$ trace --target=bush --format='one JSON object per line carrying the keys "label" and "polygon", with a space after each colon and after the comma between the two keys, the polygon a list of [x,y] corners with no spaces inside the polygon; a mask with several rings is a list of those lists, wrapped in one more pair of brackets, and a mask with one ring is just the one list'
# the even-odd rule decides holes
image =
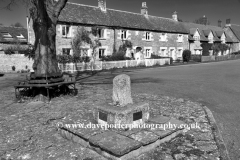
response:
{"label": "bush", "polygon": [[105,56],[101,57],[101,61],[116,61],[127,60],[131,60],[131,58],[129,57],[125,57],[125,52],[121,51],[119,51],[113,54],[114,55]]}
{"label": "bush", "polygon": [[170,58],[168,57],[163,57],[158,55],[152,54],[151,53],[151,58],[149,59],[157,59]]}
{"label": "bush", "polygon": [[80,63],[84,62],[86,63],[90,61],[90,57],[86,56],[87,57],[82,57],[79,55],[68,55],[65,54],[61,55],[57,55],[57,59],[58,63]]}
{"label": "bush", "polygon": [[187,50],[184,50],[182,55],[183,61],[184,62],[189,62],[191,58],[191,51],[186,49]]}
{"label": "bush", "polygon": [[16,69],[16,67],[14,66],[12,66],[12,71],[15,71]]}
{"label": "bush", "polygon": [[240,51],[238,51],[236,52],[231,53],[234,55],[240,55]]}
{"label": "bush", "polygon": [[229,49],[229,46],[228,45],[219,43],[220,44],[214,44],[212,47],[212,49],[214,53],[214,55],[218,55],[218,54],[220,50],[223,55],[223,52]]}
{"label": "bush", "polygon": [[213,44],[206,43],[202,43],[201,46],[203,49],[203,51],[202,55],[205,56],[209,56],[210,54],[209,50],[211,50],[211,49],[213,45]]}
{"label": "bush", "polygon": [[8,48],[3,52],[6,52],[4,53],[8,55],[15,54],[14,50],[12,48]]}

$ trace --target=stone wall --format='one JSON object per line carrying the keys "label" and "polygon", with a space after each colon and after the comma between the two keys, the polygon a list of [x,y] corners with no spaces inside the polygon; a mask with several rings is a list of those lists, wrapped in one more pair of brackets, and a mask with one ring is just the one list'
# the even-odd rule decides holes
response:
{"label": "stone wall", "polygon": [[0,54],[0,72],[11,72],[12,70],[12,66],[15,66],[16,70],[14,71],[17,71],[26,70],[26,66],[28,66],[28,69],[32,70],[33,60],[30,59],[21,54],[5,55],[7,54]]}
{"label": "stone wall", "polygon": [[[146,41],[145,36],[146,32],[144,31],[132,30],[127,30],[127,40],[132,42],[134,49],[137,47],[141,47],[142,48],[144,53],[145,53],[145,49],[151,49],[151,53],[157,55],[165,56],[169,56],[170,49],[174,49],[174,53],[172,55],[174,59],[180,57],[182,57],[181,53],[179,54],[178,55],[178,51],[180,48],[183,52],[184,49],[188,49],[188,38],[187,34],[183,35],[183,41],[181,42],[177,42],[177,38],[178,34],[176,33],[167,33],[167,41],[160,41],[160,32],[151,32],[151,40]],[[124,40],[122,40],[120,36],[120,31],[122,30],[116,29],[105,28],[105,37],[102,39],[100,39],[101,47],[98,47],[105,49],[105,55],[112,55],[114,51],[114,47],[117,51],[124,42]],[[62,54],[62,49],[65,48],[72,48],[72,43],[73,39],[76,34],[78,26],[71,26],[71,30],[72,30],[69,36],[67,37],[63,37],[62,34],[62,29],[60,24],[58,24],[57,27],[56,46],[57,54]],[[160,52],[160,47],[166,48],[166,52],[165,55],[162,55],[161,50]],[[91,27],[83,26],[87,30],[91,30]],[[83,48],[89,48],[89,46],[85,45],[87,46],[83,46]],[[92,50],[89,50],[89,56]],[[73,53],[72,49],[69,53]]]}

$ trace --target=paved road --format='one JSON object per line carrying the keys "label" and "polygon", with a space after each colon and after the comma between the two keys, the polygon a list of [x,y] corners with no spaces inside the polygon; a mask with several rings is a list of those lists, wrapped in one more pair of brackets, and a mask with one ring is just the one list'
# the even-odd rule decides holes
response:
{"label": "paved road", "polygon": [[[222,133],[225,142],[232,158],[234,160],[240,159],[240,84],[240,60],[230,61],[202,64],[184,66],[156,68],[124,72],[131,76],[133,92],[144,92],[172,96],[179,98],[184,98],[200,102],[207,106],[212,111],[215,118]],[[93,79],[97,82],[104,82],[108,84],[112,83],[112,76],[101,74]],[[84,82],[91,82],[91,80],[89,79]]]}

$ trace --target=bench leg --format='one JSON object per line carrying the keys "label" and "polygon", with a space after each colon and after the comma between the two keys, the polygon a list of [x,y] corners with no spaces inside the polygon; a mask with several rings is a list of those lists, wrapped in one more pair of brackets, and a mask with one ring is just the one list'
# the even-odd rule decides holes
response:
{"label": "bench leg", "polygon": [[50,101],[50,97],[49,92],[49,88],[47,88],[47,94],[49,103]]}

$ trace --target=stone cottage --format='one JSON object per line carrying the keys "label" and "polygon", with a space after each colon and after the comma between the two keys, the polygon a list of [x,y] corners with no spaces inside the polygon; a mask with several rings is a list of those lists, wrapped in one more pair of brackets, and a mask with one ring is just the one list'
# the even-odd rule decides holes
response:
{"label": "stone cottage", "polygon": [[18,27],[13,27],[1,26],[0,24],[0,52],[2,52],[2,53],[6,50],[10,48],[18,48],[22,49],[23,48],[27,48],[28,40],[28,33],[26,28]]}
{"label": "stone cottage", "polygon": [[[152,54],[167,57],[171,57],[175,59],[182,57],[182,53],[184,49],[188,49],[189,44],[188,41],[188,32],[183,25],[183,24],[177,21],[177,16],[176,12],[173,13],[172,18],[165,18],[148,15],[148,8],[145,1],[142,3],[142,7],[140,9],[140,13],[135,13],[111,9],[107,8],[106,0],[98,0],[98,6],[90,6],[81,4],[77,4],[68,2],[60,14],[57,27],[56,46],[57,50],[57,54],[73,54],[72,42],[79,26],[86,28],[88,30],[94,27],[98,29],[98,35],[101,45],[98,49],[97,58],[101,58],[102,56],[111,55],[127,40],[132,43],[134,52],[136,52],[136,47],[141,47],[144,54],[145,58],[150,58]],[[81,53],[78,54],[91,56],[91,50],[89,46],[81,46]],[[34,35],[30,24],[29,26],[30,40],[32,44],[34,41]]]}
{"label": "stone cottage", "polygon": [[[212,44],[221,43],[226,44],[231,48],[228,50],[224,53],[219,53],[219,55],[224,54],[224,55],[227,54],[231,53],[233,50],[233,45],[237,42],[233,40],[232,39],[226,32],[225,32],[221,26],[221,22],[219,21],[217,26],[199,24],[183,22],[184,27],[188,30],[189,35],[188,36],[189,44],[189,48],[191,51],[193,55],[202,55],[202,51],[203,49],[201,45],[201,44],[206,43]],[[210,54],[211,54],[214,52],[211,50],[209,50]],[[206,18],[205,15],[204,18]]]}
{"label": "stone cottage", "polygon": [[240,49],[240,25],[235,24],[231,24],[231,19],[227,19],[226,21],[226,25],[224,26],[224,30],[231,38],[235,43],[233,45],[233,52],[239,51]]}

